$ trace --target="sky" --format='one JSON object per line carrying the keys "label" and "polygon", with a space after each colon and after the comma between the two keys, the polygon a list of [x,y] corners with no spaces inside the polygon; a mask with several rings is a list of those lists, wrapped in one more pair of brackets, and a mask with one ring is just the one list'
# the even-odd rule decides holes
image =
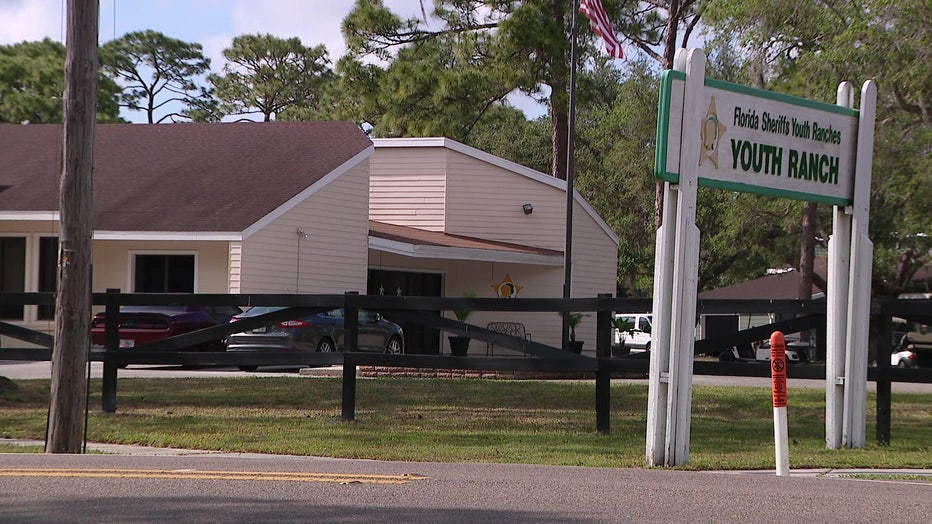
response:
{"label": "sky", "polygon": [[[282,38],[299,37],[305,46],[325,44],[333,64],[346,51],[339,26],[354,4],[354,0],[99,0],[100,10],[99,38],[101,44],[133,31],[151,29],[182,41],[200,43],[215,72],[219,72],[223,65],[222,50],[230,46],[234,37],[244,34],[270,34]],[[65,12],[66,0],[0,0],[0,46],[48,38],[64,42],[66,25]],[[420,0],[383,0],[387,7],[404,18],[421,15]],[[530,100],[517,97],[512,102],[531,116],[539,116],[541,111]],[[122,115],[135,122],[143,121],[142,115]],[[428,0],[424,3],[429,10],[433,3]]]}

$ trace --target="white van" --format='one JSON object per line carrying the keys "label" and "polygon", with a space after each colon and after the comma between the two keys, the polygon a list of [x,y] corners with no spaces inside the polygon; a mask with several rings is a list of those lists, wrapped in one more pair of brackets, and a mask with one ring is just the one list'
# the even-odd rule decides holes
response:
{"label": "white van", "polygon": [[[615,314],[614,345],[620,346],[623,344],[632,350],[632,352],[645,351],[650,350],[652,325],[651,322],[651,315],[646,313],[634,314]],[[619,326],[624,326],[628,329],[619,329]]]}

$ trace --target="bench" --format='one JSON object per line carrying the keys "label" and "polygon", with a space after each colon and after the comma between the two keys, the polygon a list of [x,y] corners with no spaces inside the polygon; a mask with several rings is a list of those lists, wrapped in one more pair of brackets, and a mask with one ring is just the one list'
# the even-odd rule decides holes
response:
{"label": "bench", "polygon": [[[487,325],[487,329],[497,333],[522,339],[526,341],[531,341],[531,335],[526,332],[525,326],[523,323],[515,322],[489,322]],[[494,356],[494,342],[487,342],[487,356]]]}

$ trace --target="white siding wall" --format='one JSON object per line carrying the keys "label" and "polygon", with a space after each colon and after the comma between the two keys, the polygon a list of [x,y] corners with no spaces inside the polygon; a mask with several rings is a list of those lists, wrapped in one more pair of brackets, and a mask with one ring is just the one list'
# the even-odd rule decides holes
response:
{"label": "white siding wall", "polygon": [[196,258],[196,272],[195,293],[228,293],[228,279],[229,247],[227,242],[215,241],[131,241],[99,240],[94,243],[94,264],[93,287],[94,292],[103,292],[108,288],[120,289],[124,292],[132,292],[132,277],[130,273],[131,253],[170,254],[194,254]]}
{"label": "white siding wall", "polygon": [[229,248],[229,293],[234,294],[240,293],[242,281],[242,242],[231,242]]}
{"label": "white siding wall", "polygon": [[373,220],[434,231],[444,231],[446,176],[445,150],[441,148],[416,148],[376,148],[371,161],[369,217]]}
{"label": "white siding wall", "polygon": [[[366,292],[368,225],[367,221],[369,161],[364,161],[313,194],[305,201],[290,210],[257,233],[244,240],[242,248],[241,293],[293,293],[326,294],[353,291]],[[297,230],[305,231],[309,238],[298,236]]]}
{"label": "white siding wall", "polygon": [[[574,207],[573,222],[573,238],[572,253],[573,257],[572,278],[572,296],[577,297],[594,297],[601,293],[609,293],[614,295],[616,288],[617,262],[617,246],[607,236],[598,224],[578,204]],[[577,340],[586,340],[585,350],[595,351],[596,327],[596,316],[592,314],[584,319],[576,331]]]}
{"label": "white siding wall", "polygon": [[[549,249],[562,250],[564,242],[565,204],[565,193],[553,187],[454,151],[448,151],[449,165],[447,205],[446,232]],[[533,205],[533,213],[525,216],[522,207],[526,202]]]}

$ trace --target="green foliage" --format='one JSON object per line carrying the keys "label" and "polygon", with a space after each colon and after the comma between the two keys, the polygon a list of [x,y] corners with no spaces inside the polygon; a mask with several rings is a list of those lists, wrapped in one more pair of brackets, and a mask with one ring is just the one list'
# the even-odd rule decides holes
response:
{"label": "green foliage", "polygon": [[[927,0],[868,0],[864,2],[834,2],[829,9],[821,1],[783,2],[776,0],[724,0],[711,3],[703,19],[717,36],[716,42],[737,41],[748,60],[736,80],[787,93],[830,102],[835,102],[838,83],[846,80],[859,87],[868,78],[878,82],[878,94],[871,201],[870,233],[874,243],[874,293],[881,295],[895,295],[902,292],[917,269],[932,262],[932,244],[928,237],[932,212],[932,161],[929,145],[932,141],[932,123],[925,108],[932,95],[932,77],[928,73],[928,64],[932,58],[932,41]],[[826,240],[831,228],[823,210],[817,236]],[[735,56],[722,53],[723,58],[733,60]],[[729,72],[741,69],[729,66]]]}
{"label": "green foliage", "polygon": [[[468,309],[457,309],[453,311],[455,316],[460,322],[465,322],[471,314],[472,311]],[[462,298],[474,298],[478,295],[473,291],[467,291],[462,294]]]}
{"label": "green foliage", "polygon": [[304,46],[298,37],[284,39],[268,35],[242,35],[234,38],[231,46],[222,52],[226,60],[222,75],[212,75],[210,79],[215,87],[225,113],[239,115],[260,113],[265,121],[270,121],[272,117],[287,111],[292,111],[285,119],[297,120],[318,117],[322,108],[321,103],[327,84],[331,81],[332,75],[326,48],[322,45],[311,47]]}
{"label": "green foliage", "polygon": [[[36,42],[24,42],[7,46],[0,46],[0,123],[61,123],[63,119],[64,74],[66,52],[64,44],[47,39]],[[101,74],[98,79],[98,102],[97,121],[103,123],[120,121],[117,94],[120,88],[111,80]]]}
{"label": "green foliage", "polygon": [[570,341],[575,341],[575,328],[579,326],[583,319],[590,315],[584,313],[578,312],[570,312],[565,314],[562,312],[558,312],[561,318],[565,318],[570,331],[569,332],[569,337]]}
{"label": "green foliage", "polygon": [[212,91],[206,87],[197,83],[196,79],[206,74],[210,68],[210,60],[203,55],[201,44],[181,41],[152,30],[130,32],[120,38],[107,43],[100,49],[102,70],[122,86],[121,105],[131,110],[145,112],[149,123],[183,120],[210,121],[219,119]]}
{"label": "green foliage", "polygon": [[593,91],[614,95],[596,104],[579,109],[577,120],[576,189],[587,199],[619,236],[618,265],[618,293],[625,296],[646,296],[652,291],[655,228],[654,223],[654,192],[656,183],[653,175],[657,93],[659,88],[656,69],[646,61],[629,63],[630,69],[620,78],[607,74],[586,75],[586,82]]}

